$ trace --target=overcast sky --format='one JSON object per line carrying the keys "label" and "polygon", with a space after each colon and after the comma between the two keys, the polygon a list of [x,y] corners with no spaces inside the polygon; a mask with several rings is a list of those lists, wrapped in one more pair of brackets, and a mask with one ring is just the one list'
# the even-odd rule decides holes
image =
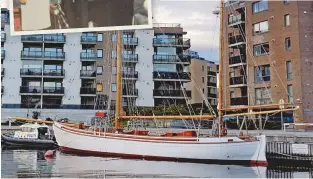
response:
{"label": "overcast sky", "polygon": [[159,23],[180,23],[184,29],[187,33],[186,37],[191,39],[191,49],[199,52],[200,56],[212,61],[218,61],[219,31],[219,20],[216,16],[212,14],[212,11],[217,9],[220,1],[210,1],[192,0],[188,1],[184,0],[153,0],[153,10],[154,22]]}

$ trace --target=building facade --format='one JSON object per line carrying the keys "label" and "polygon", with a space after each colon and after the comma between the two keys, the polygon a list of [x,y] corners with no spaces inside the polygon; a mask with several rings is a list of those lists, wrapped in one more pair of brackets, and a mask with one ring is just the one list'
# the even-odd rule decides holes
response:
{"label": "building facade", "polygon": [[[95,110],[105,109],[109,106],[114,107],[115,102],[116,82],[116,32],[98,32],[80,33],[10,36],[9,18],[8,11],[2,8],[1,15],[1,36],[2,86],[2,117],[13,116],[26,116],[26,111],[40,109],[49,117],[55,117],[55,113],[65,116],[73,109],[81,118],[86,114],[91,117]],[[190,39],[182,38],[186,34],[180,24],[155,24],[154,29],[127,31],[123,33],[123,106],[134,106],[151,107],[161,105],[178,104],[185,104],[191,97],[191,91],[186,89],[186,83],[191,82],[191,75],[188,67],[191,62],[191,54],[183,53],[191,47]]]}
{"label": "building facade", "polygon": [[225,17],[223,34],[224,38],[224,61],[226,62],[224,72],[224,106],[231,107],[253,105],[278,104],[281,99],[286,103],[293,104],[301,108],[293,114],[295,122],[313,122],[313,95],[312,90],[313,81],[310,76],[313,59],[313,51],[311,50],[313,46],[313,1],[272,1],[262,0],[260,1],[228,1],[225,5],[224,17]]}

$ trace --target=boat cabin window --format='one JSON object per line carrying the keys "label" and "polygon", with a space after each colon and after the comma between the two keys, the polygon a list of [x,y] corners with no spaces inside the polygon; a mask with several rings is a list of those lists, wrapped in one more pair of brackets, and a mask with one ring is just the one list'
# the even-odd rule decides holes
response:
{"label": "boat cabin window", "polygon": [[22,130],[22,132],[35,132],[37,130],[34,128],[23,127]]}

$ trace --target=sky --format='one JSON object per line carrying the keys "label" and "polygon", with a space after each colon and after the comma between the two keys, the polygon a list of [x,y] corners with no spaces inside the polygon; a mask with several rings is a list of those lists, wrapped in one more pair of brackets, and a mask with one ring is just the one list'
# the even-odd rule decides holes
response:
{"label": "sky", "polygon": [[155,23],[180,23],[184,29],[187,33],[186,38],[191,38],[191,50],[197,51],[201,57],[203,57],[207,60],[218,62],[219,35],[219,18],[211,12],[218,9],[219,1],[212,1],[190,0],[189,1],[183,0],[153,0],[153,19]]}
{"label": "sky", "polygon": [[[218,62],[219,32],[219,19],[211,11],[216,10],[219,4],[219,1],[215,1],[191,0],[152,0],[153,8],[153,21],[156,23],[180,23],[184,29],[188,33],[185,37],[191,39],[191,50],[197,51],[201,57],[203,57],[208,60]],[[7,7],[7,0],[2,0],[1,7]]]}

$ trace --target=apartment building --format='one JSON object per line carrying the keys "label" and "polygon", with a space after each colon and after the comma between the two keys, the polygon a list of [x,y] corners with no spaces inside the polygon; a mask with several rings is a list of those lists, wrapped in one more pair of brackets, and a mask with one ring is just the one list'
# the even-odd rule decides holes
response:
{"label": "apartment building", "polygon": [[225,75],[224,82],[225,95],[224,106],[229,107],[253,105],[274,104],[278,104],[281,99],[286,103],[295,104],[301,108],[293,114],[295,122],[313,122],[313,95],[312,90],[313,81],[311,76],[313,60],[313,53],[312,49],[313,45],[313,1],[291,1],[287,0],[279,1],[272,1],[262,0],[260,1],[228,1],[225,5],[225,9],[224,14],[225,20],[223,36],[229,38],[224,38],[224,47]]}
{"label": "apartment building", "polygon": [[192,81],[187,84],[188,85],[187,89],[191,91],[191,96],[190,103],[193,104],[197,104],[201,106],[205,98],[207,98],[209,102],[213,109],[217,110],[217,66],[214,62],[208,61],[203,58],[199,57],[195,51],[193,58],[192,56],[190,67],[189,65],[189,72],[191,73]]}
{"label": "apartment building", "polygon": [[[2,113],[7,111],[14,112],[19,111],[19,116],[25,116],[26,109],[41,109],[50,113],[56,112],[65,115],[70,110],[80,111],[79,114],[84,115],[86,111],[105,109],[109,106],[114,107],[115,102],[116,82],[116,32],[99,32],[55,34],[16,36],[10,36],[8,11],[2,8],[1,15],[2,22],[1,26],[2,70]],[[154,29],[124,31],[123,36],[123,106],[129,106],[134,105],[148,107],[173,104],[186,104],[186,100],[191,99],[191,91],[186,90],[186,83],[192,81],[188,69],[192,56],[183,52],[191,47],[190,40],[182,37],[186,34],[180,24],[155,24]],[[14,116],[10,112],[5,115]]]}

